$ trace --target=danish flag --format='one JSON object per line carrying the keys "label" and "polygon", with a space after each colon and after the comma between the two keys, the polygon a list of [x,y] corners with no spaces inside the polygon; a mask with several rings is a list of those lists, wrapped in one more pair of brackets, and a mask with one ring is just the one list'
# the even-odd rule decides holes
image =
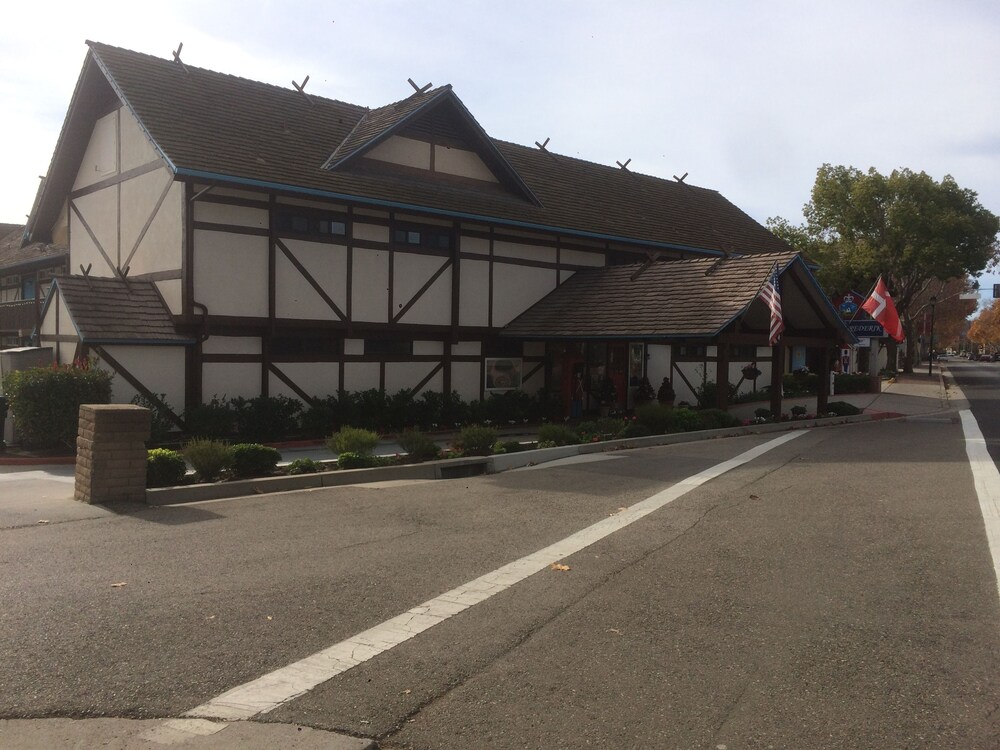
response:
{"label": "danish flag", "polygon": [[892,299],[881,276],[880,276],[872,293],[861,307],[882,325],[888,335],[900,343],[905,338],[901,322]]}

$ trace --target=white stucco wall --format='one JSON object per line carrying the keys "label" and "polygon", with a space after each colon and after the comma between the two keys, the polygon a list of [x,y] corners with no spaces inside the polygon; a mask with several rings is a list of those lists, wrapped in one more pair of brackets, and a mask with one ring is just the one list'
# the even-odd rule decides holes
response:
{"label": "white stucco wall", "polygon": [[139,167],[153,161],[158,160],[160,156],[129,110],[122,107],[119,111],[120,125],[120,137],[121,145],[120,149],[121,163],[120,167],[123,172]]}
{"label": "white stucco wall", "polygon": [[470,401],[479,398],[481,375],[481,368],[479,363],[472,363],[458,362],[453,364],[452,379],[452,389],[458,392],[463,400]]}
{"label": "white stucco wall", "polygon": [[[184,189],[181,183],[174,182],[169,170],[163,168],[128,180],[120,186],[122,207],[121,220],[121,264],[128,263],[130,276],[163,271],[176,271],[179,275],[182,261],[183,230],[181,221]],[[171,185],[168,192],[144,234],[140,236],[167,185]]]}
{"label": "white stucco wall", "polygon": [[[70,268],[78,273],[81,264],[85,267],[91,265],[90,275],[107,277],[115,275],[114,267],[119,261],[118,210],[118,187],[111,186],[90,194],[75,198],[74,204],[90,229],[89,233],[75,210],[70,212],[71,260]],[[100,253],[97,242],[105,254]],[[91,231],[97,243],[91,237]]]}
{"label": "white stucco wall", "polygon": [[355,321],[387,322],[388,280],[388,252],[357,248],[353,251],[352,286],[352,314]]}
{"label": "white stucco wall", "polygon": [[505,325],[556,287],[557,272],[552,270],[498,263],[494,263],[493,272],[494,291],[493,302],[493,325],[498,327]]}
{"label": "white stucco wall", "polygon": [[118,111],[114,111],[97,120],[95,124],[73,185],[73,190],[77,190],[113,176],[119,172],[117,148]]}
{"label": "white stucco wall", "polygon": [[202,343],[202,350],[204,354],[250,354],[259,355],[262,350],[260,337],[237,337],[212,335]]}
{"label": "white stucco wall", "polygon": [[478,155],[471,151],[438,144],[435,148],[435,158],[434,165],[435,171],[490,182],[497,183],[498,181],[491,171]]}
{"label": "white stucco wall", "polygon": [[[440,257],[419,255],[397,251],[394,258],[393,310],[397,313],[410,302],[413,297],[431,277],[445,265],[446,260]],[[452,270],[450,265],[416,301],[399,321],[405,323],[445,325],[451,323]]]}
{"label": "white stucco wall", "polygon": [[201,200],[194,202],[194,220],[200,222],[214,223],[263,229],[267,229],[269,225],[268,210],[251,207],[214,203]]}
{"label": "white stucco wall", "polygon": [[426,142],[399,136],[393,136],[364,154],[368,158],[426,170],[430,170],[431,156],[431,145]]}
{"label": "white stucco wall", "polygon": [[460,263],[460,283],[459,290],[460,324],[466,326],[486,326],[489,322],[489,263],[464,259]]}
{"label": "white stucco wall", "polygon": [[224,363],[206,362],[203,366],[202,388],[203,400],[208,403],[214,396],[230,398],[239,397],[251,398],[261,395],[261,365],[257,363]]}
{"label": "white stucco wall", "polygon": [[[386,362],[386,368],[385,389],[387,394],[394,394],[403,389],[412,389],[429,374],[431,370],[435,367],[435,363],[425,362],[402,363],[396,362]],[[422,390],[429,390],[440,391],[443,387],[443,372],[438,372]],[[372,387],[377,387],[378,383],[377,379]]]}
{"label": "white stucco wall", "polygon": [[562,249],[560,252],[560,262],[566,264],[582,266],[599,267],[605,265],[605,257],[603,252],[587,252],[570,249]]}
{"label": "white stucco wall", "polygon": [[[129,346],[107,345],[107,352],[141,383],[153,393],[159,396],[163,394],[167,403],[177,415],[184,411],[185,346]],[[120,375],[116,375],[112,381],[112,403],[128,403],[139,392]],[[104,369],[112,369],[105,362]]]}
{"label": "white stucco wall", "polygon": [[239,235],[219,231],[196,230],[194,241],[194,300],[207,305],[211,314],[222,315],[266,317],[268,313],[268,241],[266,237]]}
{"label": "white stucco wall", "polygon": [[[282,252],[278,251],[276,255],[276,313],[278,317],[325,320],[340,320],[339,316],[326,302],[307,279]],[[285,244],[299,262],[345,315],[347,310],[347,248],[343,246],[295,240],[283,240]]]}
{"label": "white stucco wall", "polygon": [[379,387],[380,364],[376,362],[350,362],[345,364],[344,387],[346,391],[359,391]]}
{"label": "white stucco wall", "polygon": [[[314,363],[294,362],[278,362],[274,365],[308,395],[323,398],[337,393],[339,386],[339,364],[335,362],[318,362]],[[269,373],[269,387],[271,395],[283,395],[301,401],[300,397],[279,378],[274,373]],[[308,408],[308,404],[304,404],[304,408]]]}

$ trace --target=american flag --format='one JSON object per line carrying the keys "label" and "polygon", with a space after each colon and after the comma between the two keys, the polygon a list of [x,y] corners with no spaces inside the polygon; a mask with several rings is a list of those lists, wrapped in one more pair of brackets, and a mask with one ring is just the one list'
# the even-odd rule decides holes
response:
{"label": "american flag", "polygon": [[778,341],[784,329],[779,281],[778,267],[776,263],[759,293],[770,309],[769,345],[774,346]]}

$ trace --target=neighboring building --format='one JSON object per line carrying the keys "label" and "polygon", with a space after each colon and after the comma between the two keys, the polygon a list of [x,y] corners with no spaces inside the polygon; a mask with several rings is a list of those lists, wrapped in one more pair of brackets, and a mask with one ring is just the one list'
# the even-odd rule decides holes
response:
{"label": "neighboring building", "polygon": [[38,325],[43,302],[53,277],[68,272],[69,253],[65,247],[41,242],[24,243],[25,226],[0,223],[0,349],[19,347],[30,343],[31,336]]}
{"label": "neighboring building", "polygon": [[[776,263],[785,283],[786,343],[828,350],[850,336],[804,263],[788,246],[716,192],[492,139],[448,86],[417,91],[402,101],[372,110],[95,43],[90,48],[46,179],[41,186],[27,227],[31,241],[67,240],[74,267],[87,272],[57,281],[40,328],[40,343],[55,345],[60,362],[93,353],[117,372],[115,398],[162,394],[177,413],[212,397],[284,394],[305,400],[343,390],[457,390],[466,400],[511,387],[572,389],[572,372],[616,380],[620,406],[637,378],[675,376],[681,400],[705,378],[736,380],[745,359],[769,373],[768,309],[755,295]],[[575,275],[616,280],[556,307]],[[575,323],[554,331],[561,315]],[[788,355],[776,347],[783,370]]]}

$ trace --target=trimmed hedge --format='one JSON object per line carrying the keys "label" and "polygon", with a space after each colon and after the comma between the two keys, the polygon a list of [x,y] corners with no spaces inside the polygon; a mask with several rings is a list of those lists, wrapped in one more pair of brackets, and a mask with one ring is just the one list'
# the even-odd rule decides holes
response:
{"label": "trimmed hedge", "polygon": [[147,487],[165,487],[178,485],[183,482],[187,467],[183,455],[177,451],[160,448],[148,450],[147,455]]}
{"label": "trimmed hedge", "polygon": [[112,373],[92,366],[85,360],[69,365],[54,365],[10,372],[3,377],[4,389],[14,416],[14,425],[21,445],[30,449],[64,447],[75,448],[79,421],[79,407],[83,404],[110,404]]}
{"label": "trimmed hedge", "polygon": [[230,449],[232,460],[232,472],[238,478],[250,478],[270,475],[275,471],[277,464],[281,457],[276,449],[257,443],[234,444]]}

